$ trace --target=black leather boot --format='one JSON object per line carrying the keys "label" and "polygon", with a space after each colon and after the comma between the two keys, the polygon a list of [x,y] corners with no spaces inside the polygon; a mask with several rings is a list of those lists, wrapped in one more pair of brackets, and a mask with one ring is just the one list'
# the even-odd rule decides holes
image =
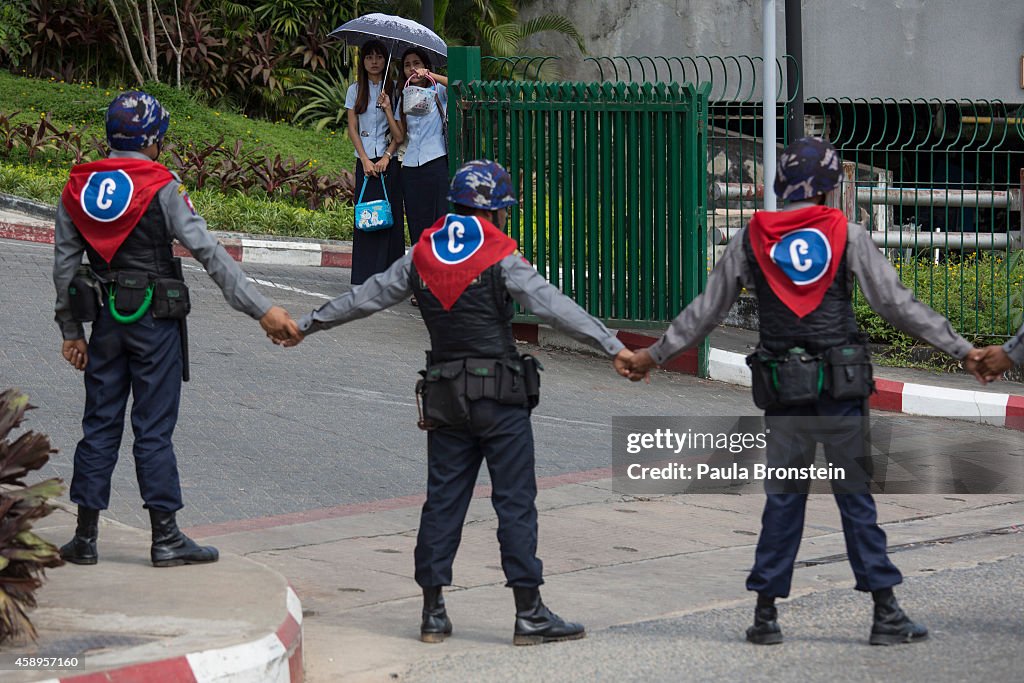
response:
{"label": "black leather boot", "polygon": [[912,621],[901,609],[893,593],[892,588],[873,591],[874,607],[874,618],[869,642],[873,645],[892,645],[919,642],[928,639],[928,632],[927,628]]}
{"label": "black leather boot", "polygon": [[98,561],[97,543],[98,531],[99,510],[78,506],[76,531],[72,540],[60,548],[60,555],[64,561],[81,565],[95,565]]}
{"label": "black leather boot", "polygon": [[777,620],[777,610],[774,603],[774,598],[759,596],[755,610],[754,624],[746,630],[746,641],[760,645],[771,645],[783,642],[783,636]]}
{"label": "black leather boot", "polygon": [[168,567],[186,564],[207,563],[218,561],[219,556],[218,550],[211,546],[200,546],[180,531],[177,525],[175,513],[149,509],[152,528],[151,560],[155,567]]}
{"label": "black leather boot", "polygon": [[445,604],[442,594],[442,587],[423,587],[423,605],[420,640],[424,643],[441,643],[452,633],[452,624],[447,615]]}
{"label": "black leather boot", "polygon": [[542,602],[539,589],[535,587],[513,587],[516,611],[513,645],[532,645],[550,642],[579,639],[585,637],[585,629],[582,624],[567,622],[549,610]]}

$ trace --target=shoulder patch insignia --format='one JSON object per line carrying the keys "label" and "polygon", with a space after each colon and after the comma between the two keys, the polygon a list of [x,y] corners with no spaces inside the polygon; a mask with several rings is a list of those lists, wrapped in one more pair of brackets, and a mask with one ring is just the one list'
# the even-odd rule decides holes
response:
{"label": "shoulder patch insignia", "polygon": [[197,215],[195,208],[187,191],[184,186],[179,184],[178,188],[178,192],[193,215]]}

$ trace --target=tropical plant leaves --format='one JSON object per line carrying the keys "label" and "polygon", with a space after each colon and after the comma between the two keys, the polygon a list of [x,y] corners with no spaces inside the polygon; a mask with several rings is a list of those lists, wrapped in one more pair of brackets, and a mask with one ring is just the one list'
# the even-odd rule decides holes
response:
{"label": "tropical plant leaves", "polygon": [[36,632],[24,609],[36,605],[35,591],[42,585],[43,569],[63,565],[58,548],[31,532],[32,522],[50,513],[53,509],[47,502],[62,493],[64,484],[58,479],[50,479],[25,487],[21,479],[29,472],[41,468],[55,451],[45,435],[30,431],[23,433],[12,442],[9,437],[12,430],[20,426],[30,405],[26,396],[16,389],[11,389],[0,394],[0,503],[0,644],[11,639],[26,637],[36,639]]}

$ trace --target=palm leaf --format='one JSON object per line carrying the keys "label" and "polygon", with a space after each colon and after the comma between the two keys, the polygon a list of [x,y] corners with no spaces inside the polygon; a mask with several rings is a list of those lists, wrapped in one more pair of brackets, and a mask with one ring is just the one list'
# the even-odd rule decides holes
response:
{"label": "palm leaf", "polygon": [[508,23],[495,26],[481,25],[480,30],[488,45],[492,54],[499,57],[509,57],[517,54],[522,36],[520,23]]}
{"label": "palm leaf", "polygon": [[548,31],[554,31],[567,36],[575,41],[581,52],[586,52],[584,39],[575,26],[568,18],[555,14],[546,14],[520,24],[520,35],[523,39],[535,34]]}

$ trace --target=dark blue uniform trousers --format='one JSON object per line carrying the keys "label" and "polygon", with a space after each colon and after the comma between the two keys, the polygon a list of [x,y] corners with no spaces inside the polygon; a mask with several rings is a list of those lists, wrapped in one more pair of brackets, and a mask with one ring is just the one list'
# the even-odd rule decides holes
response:
{"label": "dark blue uniform trousers", "polygon": [[535,587],[542,584],[542,562],[536,557],[537,539],[536,481],[534,467],[534,445],[529,413],[526,408],[502,405],[490,399],[481,399],[470,403],[471,421],[465,429],[443,428],[428,432],[428,475],[427,500],[423,507],[415,552],[415,580],[424,587],[452,585],[452,565],[461,539],[462,529],[482,460],[486,461],[492,484],[492,503],[498,518],[498,536],[502,565],[509,587]]}
{"label": "dark blue uniform trousers", "polygon": [[82,424],[84,433],[74,455],[74,472],[70,490],[71,500],[79,505],[102,510],[109,506],[111,479],[120,448],[127,400],[130,392],[133,398],[131,421],[134,434],[133,451],[139,488],[146,508],[172,513],[182,508],[180,485],[172,439],[179,411],[182,365],[181,339],[177,320],[153,320],[149,313],[135,323],[125,325],[114,321],[105,306],[93,327],[88,346],[88,361],[85,371],[86,403]]}
{"label": "dark blue uniform trousers", "polygon": [[[772,417],[855,417],[863,415],[862,400],[838,401],[824,396],[816,405],[766,410],[766,424],[771,430],[767,436],[767,459],[769,467],[806,465],[813,463],[816,442],[822,440],[827,461],[834,464],[849,464],[863,452],[862,424],[859,419],[852,420],[853,427],[840,434],[815,434],[810,426],[807,431],[792,431],[792,421],[782,420],[773,425]],[[795,559],[799,548],[805,519],[806,493],[774,493],[768,492],[762,519],[762,528],[756,551],[755,564],[747,580],[747,589],[769,597],[789,597]],[[888,558],[886,550],[886,535],[877,523],[877,510],[870,492],[856,493],[836,493],[835,498],[841,517],[848,558],[855,577],[857,590],[872,591],[893,586],[902,582],[901,573]]]}

